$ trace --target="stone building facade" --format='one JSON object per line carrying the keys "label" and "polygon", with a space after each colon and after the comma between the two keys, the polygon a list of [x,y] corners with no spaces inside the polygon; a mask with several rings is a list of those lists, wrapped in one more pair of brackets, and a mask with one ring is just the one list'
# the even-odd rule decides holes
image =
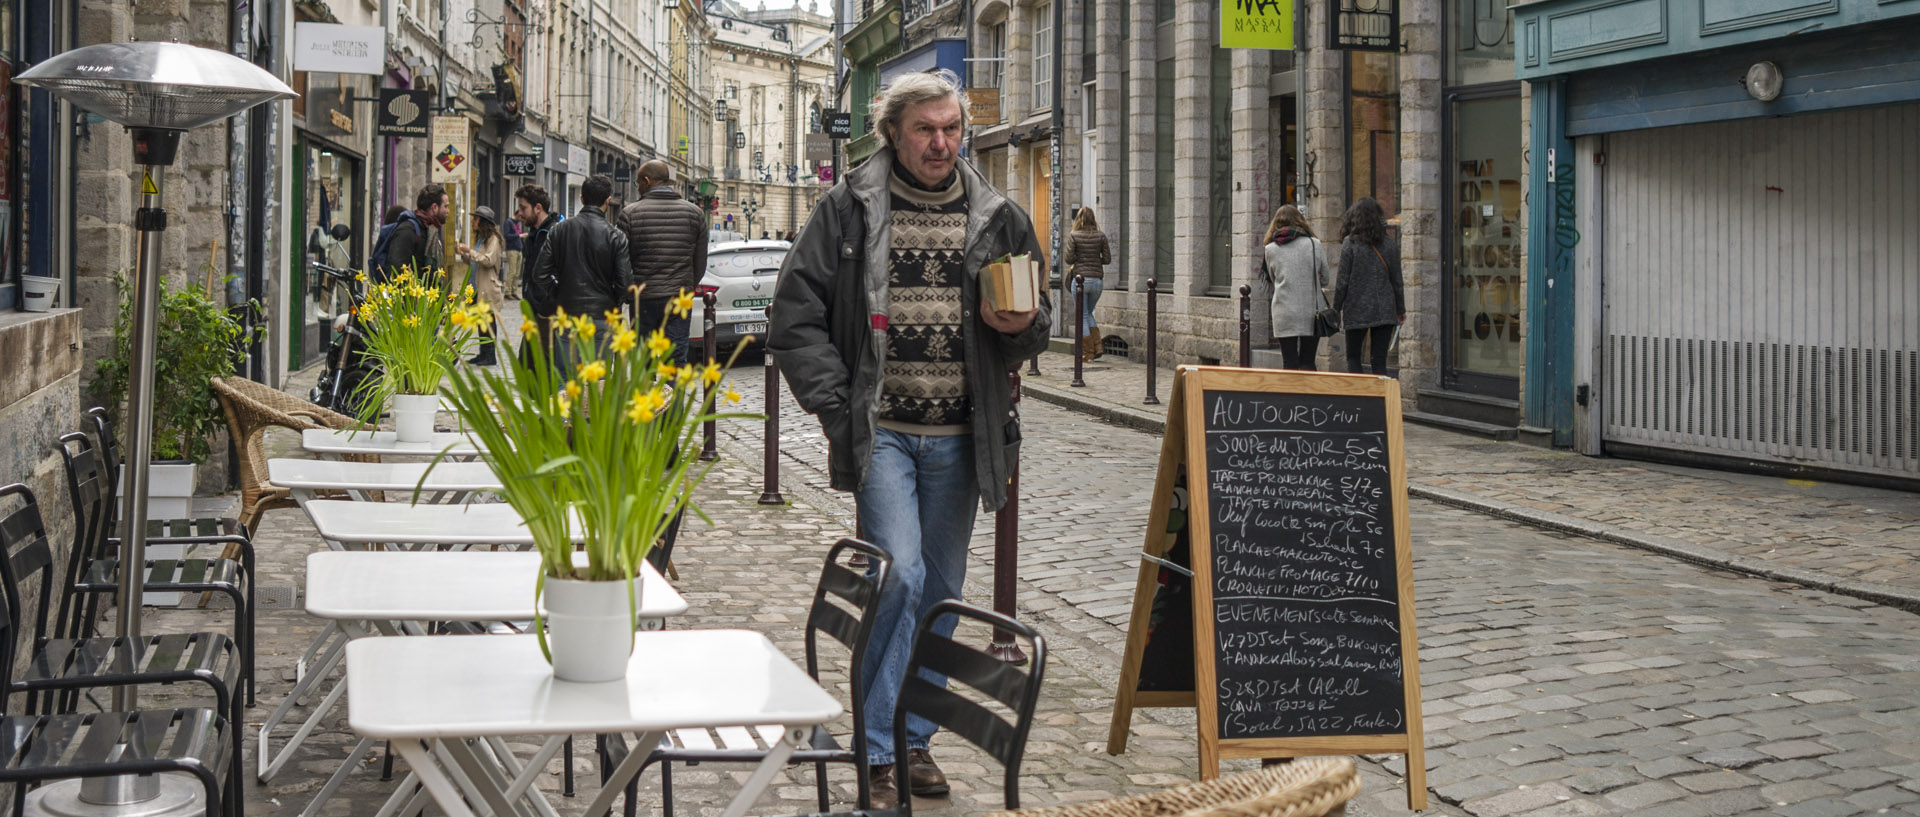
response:
{"label": "stone building facade", "polygon": [[713,226],[757,239],[763,232],[772,237],[798,230],[826,190],[819,173],[824,157],[807,150],[810,139],[817,143],[825,109],[832,107],[829,87],[833,71],[830,19],[807,7],[750,10],[732,0],[709,0],[705,5],[713,33],[710,48],[715,104],[725,101],[725,115],[716,114],[711,125],[712,143],[717,146]]}

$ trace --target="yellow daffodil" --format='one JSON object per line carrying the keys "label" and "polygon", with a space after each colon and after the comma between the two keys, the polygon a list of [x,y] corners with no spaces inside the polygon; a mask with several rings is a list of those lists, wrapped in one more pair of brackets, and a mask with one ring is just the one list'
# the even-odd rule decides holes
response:
{"label": "yellow daffodil", "polygon": [[535,321],[529,318],[523,318],[523,322],[520,327],[520,331],[524,337],[537,337],[538,333],[538,327]]}
{"label": "yellow daffodil", "polygon": [[469,284],[464,286],[462,293],[468,301],[472,301],[475,296],[475,291],[471,284]]}
{"label": "yellow daffodil", "polygon": [[469,326],[473,318],[463,311],[455,311],[450,314],[448,319],[451,324],[458,328],[465,328]]}
{"label": "yellow daffodil", "polygon": [[603,312],[603,320],[610,325],[618,325],[624,321],[622,313],[618,308],[613,309],[609,309]]}
{"label": "yellow daffodil", "polygon": [[656,330],[647,337],[646,347],[651,354],[657,357],[664,356],[672,350],[672,343],[667,338],[663,330]]}
{"label": "yellow daffodil", "polygon": [[365,272],[361,271],[355,275],[355,280],[358,282],[363,284],[367,282],[368,278]]}
{"label": "yellow daffodil", "polygon": [[612,351],[625,354],[637,346],[637,334],[632,330],[623,328],[617,331],[611,343]]}
{"label": "yellow daffodil", "polygon": [[693,379],[696,373],[696,367],[690,365],[685,367],[680,367],[677,371],[675,379],[676,383],[684,386]]}
{"label": "yellow daffodil", "polygon": [[743,396],[738,392],[729,384],[724,395],[726,400],[731,403],[739,403]]}
{"label": "yellow daffodil", "polygon": [[583,390],[577,381],[571,379],[565,384],[564,391],[568,399],[577,399]]}
{"label": "yellow daffodil", "polygon": [[605,364],[597,359],[581,365],[578,370],[578,376],[580,380],[589,383],[594,383],[604,378],[608,372]]}
{"label": "yellow daffodil", "polygon": [[572,399],[564,392],[556,395],[555,401],[556,413],[563,415],[569,414],[572,406]]}
{"label": "yellow daffodil", "polygon": [[680,373],[680,368],[669,361],[661,364],[659,371],[659,376],[663,383],[672,380]]}
{"label": "yellow daffodil", "polygon": [[712,363],[708,363],[704,368],[701,374],[701,378],[706,385],[712,385],[718,382],[722,376],[722,369],[718,364]]}
{"label": "yellow daffodil", "polygon": [[416,327],[421,324],[421,320],[418,315],[408,315],[402,321],[404,325],[411,327]]}
{"label": "yellow daffodil", "polygon": [[629,402],[626,412],[628,419],[636,423],[643,423],[651,421],[656,414],[645,394],[636,388]]}
{"label": "yellow daffodil", "polygon": [[671,300],[670,309],[673,315],[677,317],[689,316],[695,299],[692,293],[683,288],[676,297]]}
{"label": "yellow daffodil", "polygon": [[591,341],[597,332],[597,326],[591,319],[585,316],[578,316],[573,319],[575,332],[583,339]]}

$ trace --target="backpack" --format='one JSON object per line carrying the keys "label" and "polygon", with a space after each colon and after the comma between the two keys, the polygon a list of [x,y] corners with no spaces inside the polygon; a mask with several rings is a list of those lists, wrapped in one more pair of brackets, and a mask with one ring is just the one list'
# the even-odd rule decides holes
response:
{"label": "backpack", "polygon": [[403,223],[411,225],[418,239],[425,238],[425,231],[417,216],[412,211],[405,212],[394,222],[381,227],[368,263],[369,269],[375,271],[376,277],[382,279],[387,277],[386,270],[390,269],[389,258],[389,248],[395,229]]}
{"label": "backpack", "polygon": [[[557,280],[536,283],[533,271],[537,266],[538,257],[526,257],[523,261],[526,272],[521,281],[522,297],[535,310],[536,314],[551,315],[558,302],[552,298],[552,294],[557,288]],[[545,226],[533,232],[523,240],[529,246],[537,242],[543,253],[552,226]],[[565,220],[565,216],[555,215],[551,217],[552,225],[556,226]]]}

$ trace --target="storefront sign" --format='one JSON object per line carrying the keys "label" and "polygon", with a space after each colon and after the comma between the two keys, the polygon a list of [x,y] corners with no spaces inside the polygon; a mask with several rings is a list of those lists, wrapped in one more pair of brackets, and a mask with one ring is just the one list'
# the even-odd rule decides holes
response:
{"label": "storefront sign", "polygon": [[382,75],[385,70],[385,29],[379,26],[353,26],[325,23],[297,22],[295,28],[294,69],[300,71]]}
{"label": "storefront sign", "polygon": [[1400,51],[1399,28],[1399,0],[1331,0],[1330,29],[1330,48],[1349,50],[1388,51]]}
{"label": "storefront sign", "polygon": [[379,103],[377,133],[382,136],[409,137],[429,137],[429,116],[431,108],[431,93],[424,90],[392,89],[381,89]]}
{"label": "storefront sign", "polygon": [[805,157],[808,162],[817,165],[830,163],[833,155],[832,142],[823,134],[813,133],[805,136]]}
{"label": "storefront sign", "polygon": [[505,174],[509,176],[531,177],[535,174],[537,163],[535,156],[531,153],[526,154],[504,154]]}
{"label": "storefront sign", "polygon": [[1226,48],[1249,48],[1283,50],[1292,50],[1294,46],[1294,17],[1292,0],[1220,0],[1220,46]]}
{"label": "storefront sign", "polygon": [[591,172],[591,158],[588,150],[581,145],[567,145],[566,166],[568,173],[584,177]]}
{"label": "storefront sign", "polygon": [[469,124],[465,116],[437,116],[433,118],[431,148],[432,164],[431,181],[444,184],[462,182],[466,176],[465,166],[469,156]]}
{"label": "storefront sign", "polygon": [[848,139],[851,135],[851,114],[847,112],[830,112],[825,115],[827,136],[831,139]]}

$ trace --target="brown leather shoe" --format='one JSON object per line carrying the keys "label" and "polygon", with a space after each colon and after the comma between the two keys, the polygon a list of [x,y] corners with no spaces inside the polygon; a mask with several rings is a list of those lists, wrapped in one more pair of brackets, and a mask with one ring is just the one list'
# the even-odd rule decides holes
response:
{"label": "brown leather shoe", "polygon": [[897,808],[899,804],[899,795],[895,772],[895,764],[870,765],[868,771],[869,776],[870,808],[877,810],[889,810]]}
{"label": "brown leather shoe", "polygon": [[945,795],[949,793],[949,785],[944,774],[935,763],[927,749],[910,748],[908,754],[908,767],[909,789],[913,795],[926,796]]}

